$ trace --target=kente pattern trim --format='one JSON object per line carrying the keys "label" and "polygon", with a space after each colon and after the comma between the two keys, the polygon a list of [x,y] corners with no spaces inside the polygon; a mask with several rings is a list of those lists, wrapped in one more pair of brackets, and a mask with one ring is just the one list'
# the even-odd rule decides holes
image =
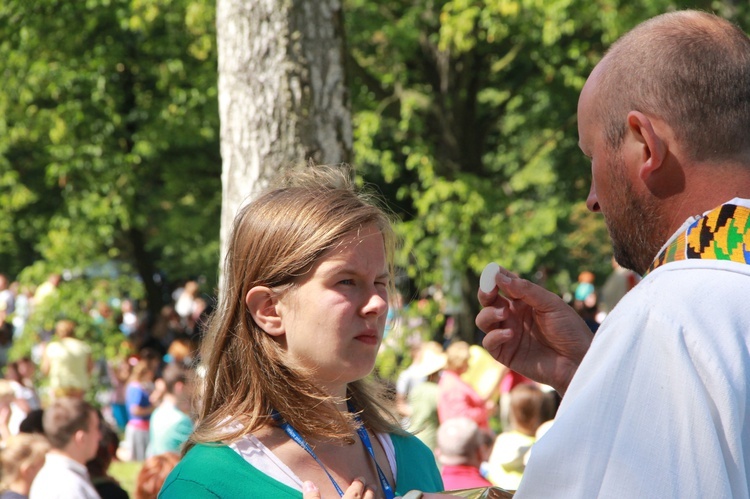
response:
{"label": "kente pattern trim", "polygon": [[711,211],[694,222],[659,254],[649,268],[646,274],[668,262],[689,259],[702,259],[725,260],[750,264],[750,208],[731,204],[725,204]]}

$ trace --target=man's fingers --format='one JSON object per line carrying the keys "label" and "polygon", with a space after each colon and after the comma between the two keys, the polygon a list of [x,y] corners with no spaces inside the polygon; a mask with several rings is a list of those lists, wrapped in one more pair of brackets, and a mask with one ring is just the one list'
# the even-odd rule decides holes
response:
{"label": "man's fingers", "polygon": [[499,361],[500,356],[503,346],[514,337],[511,329],[496,329],[487,333],[482,342],[483,346],[495,359]]}
{"label": "man's fingers", "polygon": [[538,311],[543,312],[560,306],[561,303],[564,303],[560,297],[540,286],[532,283],[513,274],[501,268],[497,278],[498,286],[505,295],[514,300],[521,300]]}
{"label": "man's fingers", "polygon": [[498,273],[494,277],[496,286],[489,292],[484,292],[480,287],[478,291],[478,300],[483,307],[489,306],[495,304],[499,297],[498,289],[502,290],[501,282],[506,282],[511,277],[517,277],[513,273],[502,267],[499,267]]}
{"label": "man's fingers", "polygon": [[478,289],[477,297],[480,304],[484,307],[494,304],[498,297],[498,289],[496,286],[493,290],[488,293],[486,293],[480,289]]}
{"label": "man's fingers", "polygon": [[501,327],[503,321],[507,319],[508,315],[508,308],[505,306],[501,307],[487,307],[481,310],[476,316],[475,323],[479,329],[485,332],[488,332],[494,329]]}

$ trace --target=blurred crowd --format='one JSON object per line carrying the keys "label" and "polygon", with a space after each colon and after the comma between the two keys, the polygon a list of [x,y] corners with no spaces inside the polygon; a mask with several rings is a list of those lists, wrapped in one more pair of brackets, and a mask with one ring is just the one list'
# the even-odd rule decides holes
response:
{"label": "blurred crowd", "polygon": [[396,387],[396,401],[404,426],[433,450],[440,469],[446,490],[457,490],[495,485],[508,490],[515,490],[520,482],[532,445],[553,421],[559,402],[559,397],[551,388],[539,384],[501,366],[482,347],[461,341],[452,341],[445,350],[440,343],[430,341],[412,346],[413,363],[398,376]]}
{"label": "blurred crowd", "polygon": [[128,498],[128,494],[108,472],[113,461],[134,461],[139,469],[135,491],[135,498],[155,498],[163,481],[179,459],[182,446],[193,430],[195,381],[200,335],[210,308],[196,281],[189,281],[174,291],[171,303],[163,307],[158,317],[151,318],[131,299],[119,298],[95,304],[89,312],[93,323],[107,321],[115,325],[120,347],[113,359],[95,355],[93,345],[83,326],[70,319],[57,319],[51,331],[36,332],[39,339],[28,354],[16,359],[8,356],[12,343],[22,335],[25,325],[34,312],[61,284],[60,275],[54,275],[34,289],[23,289],[0,274],[0,363],[4,376],[0,380],[1,498],[53,497],[50,487],[55,487],[55,497]]}
{"label": "blurred crowd", "polygon": [[[180,458],[180,450],[192,431],[195,418],[196,380],[200,339],[211,307],[196,281],[188,281],[174,291],[171,303],[163,307],[158,317],[149,318],[132,299],[120,298],[114,311],[110,303],[98,304],[89,312],[94,319],[114,321],[126,346],[119,357],[108,359],[95,358],[77,323],[68,319],[56,320],[53,331],[34,346],[30,355],[10,360],[7,352],[35,308],[60,286],[60,276],[54,275],[31,292],[0,274],[0,359],[5,377],[0,382],[0,434],[4,447],[2,454],[2,490],[19,494],[0,497],[44,497],[41,485],[34,490],[34,477],[39,472],[46,482],[78,464],[85,468],[95,489],[90,497],[125,498],[128,494],[107,471],[114,460],[142,462],[135,498],[155,497],[164,479]],[[383,348],[397,348],[394,337],[407,335],[400,355],[409,366],[393,374],[395,406],[404,426],[433,450],[447,491],[495,485],[512,491],[517,488],[533,445],[553,422],[560,397],[549,387],[534,382],[498,364],[482,347],[455,339],[453,321],[448,315],[443,322],[441,342],[423,341],[421,334],[408,334],[431,326],[411,318],[385,342]],[[570,297],[571,302],[593,331],[620,298],[639,281],[636,275],[613,264],[613,272],[599,288],[592,272],[582,271]],[[95,414],[97,435],[78,439],[59,418],[78,418],[83,433],[88,432],[86,413]],[[439,287],[431,290],[430,301],[435,303],[443,295]],[[403,304],[392,307],[391,321],[397,320]],[[431,306],[425,298],[414,305],[425,310]],[[42,459],[48,453],[59,454],[58,460]],[[63,436],[54,435],[61,425],[66,427]],[[80,490],[70,497],[88,497]],[[78,449],[93,439],[98,444]],[[63,415],[50,414],[51,407]]]}

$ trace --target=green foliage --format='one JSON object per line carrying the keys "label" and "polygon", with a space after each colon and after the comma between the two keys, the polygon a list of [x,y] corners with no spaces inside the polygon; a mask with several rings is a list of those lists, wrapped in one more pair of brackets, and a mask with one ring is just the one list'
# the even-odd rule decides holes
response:
{"label": "green foliage", "polygon": [[[11,359],[30,355],[34,346],[50,337],[56,322],[63,319],[73,320],[77,324],[76,337],[85,341],[91,346],[93,359],[108,359],[117,358],[129,353],[130,346],[126,343],[126,339],[118,328],[116,311],[122,298],[127,297],[136,301],[144,297],[143,285],[127,265],[121,265],[115,273],[101,273],[94,267],[79,269],[67,276],[68,280],[61,283],[57,290],[35,306],[34,310],[26,324],[23,334],[14,342],[10,354]],[[31,280],[41,282],[40,276],[44,270],[44,262],[42,261],[29,267],[19,276],[23,280]]]}
{"label": "green foliage", "polygon": [[[494,261],[543,282],[557,292],[567,291],[583,266],[603,277],[609,269],[609,242],[601,218],[586,211],[582,202],[588,192],[589,166],[577,149],[576,102],[586,76],[615,38],[643,19],[671,9],[689,7],[715,11],[749,28],[750,7],[730,0],[443,0],[403,1],[344,0],[348,71],[354,115],[354,161],[365,180],[377,184],[402,221],[396,229],[405,243],[398,261],[414,291],[406,293],[407,301],[429,288],[441,288],[446,296],[423,316],[427,337],[439,335],[446,312],[462,311],[469,320],[462,322],[461,334],[470,337],[477,275],[486,262]],[[214,5],[210,0],[85,0],[80,2],[7,0],[0,5],[0,242],[1,271],[32,285],[42,282],[50,272],[68,269],[72,274],[110,260],[125,263],[131,284],[112,281],[106,294],[97,280],[76,278],[62,286],[58,304],[28,330],[46,328],[59,314],[77,316],[87,334],[95,334],[88,311],[92,297],[118,292],[145,298],[153,312],[164,298],[154,275],[159,272],[174,280],[203,274],[210,288],[216,281],[221,194]],[[32,336],[16,348],[27,351]]]}
{"label": "green foliage", "polygon": [[[590,168],[577,146],[576,110],[578,95],[589,72],[616,38],[642,20],[673,8],[721,8],[739,20],[749,10],[732,2],[581,0],[452,0],[373,2],[366,0],[346,0],[345,9],[355,126],[354,163],[361,167],[365,178],[386,185],[382,188],[403,219],[398,229],[405,243],[399,262],[420,288],[441,282],[449,295],[447,301],[462,302],[466,315],[474,315],[477,274],[489,260],[529,276],[548,276],[544,284],[558,292],[567,291],[572,277],[585,267],[603,278],[609,271],[609,241],[601,218],[587,215],[583,203],[589,188]],[[463,330],[460,334],[470,339],[474,328],[469,320]]]}
{"label": "green foliage", "polygon": [[90,0],[79,2],[9,0],[0,6],[0,71],[4,83],[0,98],[0,234],[0,256],[4,260],[3,271],[14,276],[41,259],[49,270],[78,269],[106,259],[128,262],[143,281],[149,304],[159,306],[161,297],[153,276],[159,271],[176,280],[202,274],[212,283],[216,280],[220,194],[214,5],[206,0]]}

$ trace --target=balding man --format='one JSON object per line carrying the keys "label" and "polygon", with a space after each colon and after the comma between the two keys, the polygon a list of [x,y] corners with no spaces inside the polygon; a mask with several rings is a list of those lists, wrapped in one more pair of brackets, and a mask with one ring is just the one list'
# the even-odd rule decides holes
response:
{"label": "balding man", "polygon": [[664,14],[643,23],[616,42],[588,78],[579,99],[578,122],[581,151],[591,160],[592,182],[587,207],[604,215],[618,263],[645,276],[606,317],[593,340],[584,323],[555,295],[502,269],[495,279],[499,290],[477,294],[484,308],[477,317],[477,324],[487,335],[483,344],[499,361],[529,377],[554,386],[564,397],[554,424],[534,448],[516,497],[572,498],[613,497],[695,498],[702,497],[750,498],[750,194],[750,40],[739,28],[715,16],[693,10]]}
{"label": "balding man", "polygon": [[487,487],[493,485],[480,474],[480,465],[488,458],[489,450],[488,439],[482,432],[475,421],[466,417],[455,417],[444,421],[440,426],[437,433],[437,443],[436,456],[441,466],[441,476],[446,490],[456,490]]}

